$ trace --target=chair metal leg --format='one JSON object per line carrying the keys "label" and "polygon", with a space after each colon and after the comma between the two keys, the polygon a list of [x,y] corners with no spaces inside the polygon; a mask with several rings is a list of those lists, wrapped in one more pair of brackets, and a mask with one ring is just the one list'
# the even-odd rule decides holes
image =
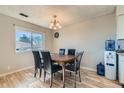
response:
{"label": "chair metal leg", "polygon": [[35,78],[36,76],[36,74],[38,70],[39,69],[35,68],[34,75]]}
{"label": "chair metal leg", "polygon": [[63,80],[63,72],[61,70],[61,80]]}
{"label": "chair metal leg", "polygon": [[55,72],[53,75],[55,76]]}
{"label": "chair metal leg", "polygon": [[76,71],[75,74],[75,86],[74,86],[76,89]]}
{"label": "chair metal leg", "polygon": [[77,70],[76,73],[77,75]]}
{"label": "chair metal leg", "polygon": [[40,76],[38,77],[41,77],[42,71],[42,69],[40,69]]}
{"label": "chair metal leg", "polygon": [[46,75],[46,71],[44,71],[44,83],[45,81]]}
{"label": "chair metal leg", "polygon": [[81,78],[80,71],[79,69],[79,80],[81,83]]}
{"label": "chair metal leg", "polygon": [[71,71],[70,73],[70,78],[71,76]]}
{"label": "chair metal leg", "polygon": [[53,75],[51,73],[50,78],[50,89],[52,87]]}

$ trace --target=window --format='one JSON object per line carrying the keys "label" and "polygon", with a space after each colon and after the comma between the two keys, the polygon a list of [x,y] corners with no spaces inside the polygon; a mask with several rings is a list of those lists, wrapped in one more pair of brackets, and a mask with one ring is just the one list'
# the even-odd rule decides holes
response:
{"label": "window", "polygon": [[40,34],[34,33],[30,34],[32,35],[32,48],[33,50],[38,49],[42,49],[43,47],[43,38],[42,40],[43,36]]}
{"label": "window", "polygon": [[31,30],[24,29],[17,27],[16,28],[16,52],[24,52],[28,51],[35,50],[43,49],[43,39],[44,41],[43,37],[43,33],[35,33],[31,32]]}

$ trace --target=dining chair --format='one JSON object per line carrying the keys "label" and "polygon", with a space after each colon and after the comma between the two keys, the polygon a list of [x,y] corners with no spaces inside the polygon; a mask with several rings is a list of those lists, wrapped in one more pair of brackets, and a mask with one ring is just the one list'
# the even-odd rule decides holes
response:
{"label": "dining chair", "polygon": [[38,71],[38,69],[40,69],[40,73],[39,77],[41,77],[42,72],[42,68],[44,68],[44,65],[41,59],[39,51],[32,51],[34,59],[35,67],[35,71],[34,76],[35,78]]}
{"label": "dining chair", "polygon": [[45,83],[46,73],[50,74],[50,87],[52,87],[53,75],[55,73],[62,69],[62,67],[57,64],[54,64],[52,61],[51,56],[49,51],[41,51],[42,57],[43,57],[44,65],[44,81]]}
{"label": "dining chair", "polygon": [[[75,51],[77,50],[73,49],[68,49],[68,55],[71,55],[75,56]],[[74,64],[75,60],[72,60],[71,62],[66,65],[70,64]],[[70,75],[71,77],[71,73],[70,71]]]}
{"label": "dining chair", "polygon": [[77,50],[73,49],[68,49],[68,55],[75,55],[75,51]]}
{"label": "dining chair", "polygon": [[[75,51],[77,50],[73,49],[68,49],[68,55],[74,55],[75,57]],[[74,63],[75,61],[74,60],[71,62],[69,63]]]}
{"label": "dining chair", "polygon": [[59,55],[65,55],[65,49],[59,49]]}
{"label": "dining chair", "polygon": [[80,66],[83,54],[84,54],[84,50],[83,52],[79,52],[76,56],[75,62],[73,64],[69,64],[65,66],[66,69],[71,72],[74,72],[75,76],[75,88],[76,86],[76,75],[78,71],[79,73],[79,81],[81,82],[80,68]]}

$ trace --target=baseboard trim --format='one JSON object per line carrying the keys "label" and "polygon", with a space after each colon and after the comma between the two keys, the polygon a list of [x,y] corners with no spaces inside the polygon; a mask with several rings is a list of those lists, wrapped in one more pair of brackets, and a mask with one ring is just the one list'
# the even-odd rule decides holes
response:
{"label": "baseboard trim", "polygon": [[95,71],[96,73],[96,69],[91,68],[87,67],[83,67],[82,65],[81,69],[87,69],[85,70]]}
{"label": "baseboard trim", "polygon": [[0,74],[0,78],[1,77],[11,74],[22,71],[24,70],[33,68],[35,66],[31,66],[27,67],[15,70],[16,71],[5,72],[7,73]]}

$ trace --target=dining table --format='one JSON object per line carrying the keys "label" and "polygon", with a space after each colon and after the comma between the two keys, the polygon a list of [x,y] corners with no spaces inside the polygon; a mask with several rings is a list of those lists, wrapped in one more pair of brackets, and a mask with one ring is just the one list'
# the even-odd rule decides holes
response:
{"label": "dining table", "polygon": [[63,82],[63,89],[65,86],[65,65],[68,63],[74,62],[72,61],[75,60],[75,56],[73,55],[62,55],[56,54],[52,54],[51,57],[52,61],[59,64],[61,67],[62,65],[62,74],[63,78],[62,76]]}

